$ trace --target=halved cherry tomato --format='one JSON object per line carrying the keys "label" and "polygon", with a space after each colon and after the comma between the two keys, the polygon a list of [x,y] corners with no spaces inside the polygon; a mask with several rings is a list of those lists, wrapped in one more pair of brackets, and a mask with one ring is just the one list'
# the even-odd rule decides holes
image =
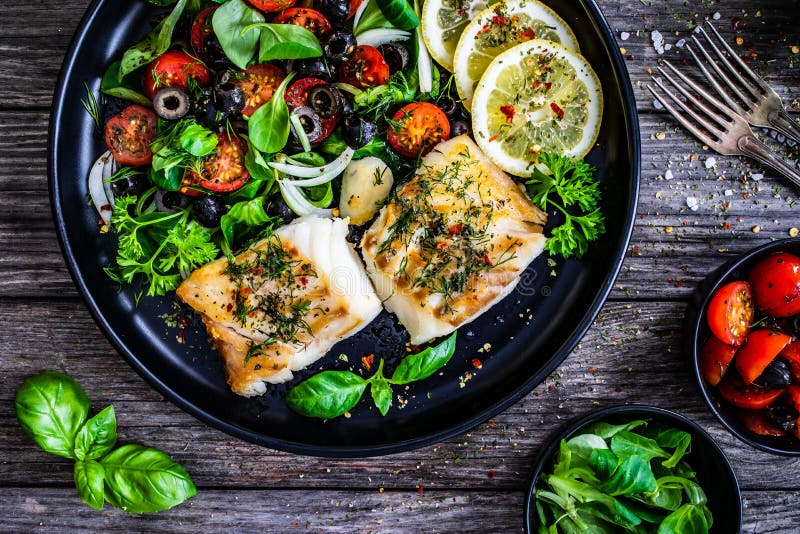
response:
{"label": "halved cherry tomato", "polygon": [[356,12],[364,0],[349,0],[349,11],[346,20],[353,18]]}
{"label": "halved cherry tomato", "polygon": [[246,105],[242,112],[242,116],[249,117],[260,107],[271,99],[272,95],[285,77],[284,73],[277,67],[271,64],[265,63],[248,66],[245,70],[240,72],[230,80],[244,91],[245,101]]}
{"label": "halved cherry tomato", "polygon": [[746,384],[751,384],[792,340],[791,336],[769,329],[752,331],[737,353],[735,363],[741,377]]}
{"label": "halved cherry tomato", "polygon": [[305,77],[292,82],[287,88],[284,94],[284,98],[291,111],[297,107],[308,105],[308,93],[313,87],[329,83],[321,79],[312,77]]}
{"label": "halved cherry tomato", "polygon": [[768,420],[763,411],[749,410],[740,410],[738,413],[739,418],[749,430],[759,435],[772,436],[786,436],[786,431],[780,428],[776,427]]}
{"label": "halved cherry tomato", "polygon": [[386,84],[389,80],[390,72],[389,67],[379,50],[373,46],[365,45],[360,45],[356,47],[353,57],[341,65],[338,72],[338,77],[339,81],[353,85],[360,88],[367,88]]}
{"label": "halved cherry tomato", "polygon": [[119,164],[126,166],[143,166],[152,164],[153,154],[149,146],[154,140],[156,135],[158,122],[155,113],[151,110],[135,103],[127,107],[107,121],[105,132],[105,138],[108,149]]}
{"label": "halved cherry tomato", "polygon": [[753,299],[750,286],[747,282],[737,281],[726,284],[715,292],[708,306],[707,315],[708,325],[712,332],[718,339],[727,344],[737,346],[741,344],[747,336],[754,313]]}
{"label": "halved cherry tomato", "polygon": [[324,35],[332,30],[332,26],[326,17],[320,12],[314,9],[298,7],[292,7],[280,13],[271,21],[276,24],[293,24],[304,28],[310,31],[318,37]]}
{"label": "halved cherry tomato", "polygon": [[[221,192],[229,192],[240,188],[249,180],[250,174],[245,165],[244,159],[248,148],[247,143],[240,137],[223,132],[217,134],[218,142],[215,154],[208,157],[203,164],[203,173],[196,178],[196,184],[210,191]],[[189,174],[195,174],[192,170]]]}
{"label": "halved cherry tomato", "polygon": [[785,388],[785,395],[789,403],[800,413],[800,386],[794,385],[790,385]]}
{"label": "halved cherry tomato", "polygon": [[737,347],[725,344],[714,336],[710,336],[703,346],[700,353],[699,360],[700,369],[706,381],[712,386],[717,386],[724,375],[737,350]]}
{"label": "halved cherry tomato", "polygon": [[723,398],[729,403],[734,406],[740,408],[756,410],[764,408],[772,404],[784,391],[780,389],[769,389],[746,385],[736,373],[729,373],[719,384],[718,389]]}
{"label": "halved cherry tomato", "polygon": [[190,42],[195,53],[201,56],[205,53],[207,41],[214,35],[211,16],[218,6],[213,6],[204,9],[197,14],[192,24],[190,32]]}
{"label": "halved cherry tomato", "polygon": [[442,110],[433,104],[425,102],[419,102],[406,105],[396,112],[392,119],[387,132],[387,138],[391,146],[400,154],[409,158],[415,158],[421,154],[426,154],[439,142],[449,139],[450,133],[450,125],[446,115]]}
{"label": "halved cherry tomato", "polygon": [[800,340],[795,340],[789,344],[781,351],[780,355],[784,357],[791,362],[795,362],[800,364]]}
{"label": "halved cherry tomato", "polygon": [[248,2],[256,8],[264,12],[277,12],[292,6],[296,0],[248,0]]}
{"label": "halved cherry tomato", "polygon": [[186,91],[190,79],[195,79],[200,86],[208,86],[211,81],[211,73],[200,60],[182,51],[173,50],[165,53],[158,57],[146,68],[143,79],[143,85],[146,95],[152,99],[159,88],[168,87],[174,87]]}
{"label": "halved cherry tomato", "polygon": [[788,317],[800,313],[800,258],[792,254],[781,252],[772,254],[757,264],[750,273],[749,281],[753,288],[756,306],[766,313],[775,317]]}

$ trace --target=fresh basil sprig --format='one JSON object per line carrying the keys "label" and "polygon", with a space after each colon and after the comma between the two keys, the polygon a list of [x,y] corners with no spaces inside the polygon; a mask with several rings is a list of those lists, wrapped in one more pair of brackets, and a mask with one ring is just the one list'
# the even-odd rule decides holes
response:
{"label": "fresh basil sprig", "polygon": [[177,505],[195,495],[197,491],[187,472],[164,452],[135,444],[124,445],[112,451],[117,439],[117,425],[113,406],[109,406],[87,420],[90,403],[84,391],[71,377],[57,371],[45,371],[27,379],[17,393],[15,400],[16,412],[19,423],[29,436],[47,452],[75,460],[74,480],[81,499],[94,509],[102,509],[104,502],[132,513],[148,513],[162,511]]}
{"label": "fresh basil sprig", "polygon": [[262,105],[253,113],[248,122],[249,138],[254,147],[263,153],[272,154],[281,150],[287,143],[290,131],[289,110],[284,98],[285,90],[295,74],[290,72],[275,91],[269,101]]}
{"label": "fresh basil sprig", "polygon": [[244,30],[251,25],[264,22],[265,18],[260,12],[250,7],[242,0],[230,0],[218,8],[214,13],[212,19],[212,27],[226,56],[239,68],[245,69],[258,48],[259,40],[259,32],[255,31],[248,32]]}
{"label": "fresh basil sprig", "polygon": [[171,44],[173,31],[184,10],[187,0],[178,0],[170,14],[139,42],[124,52],[118,74],[120,80],[128,74],[149,63],[168,50]]}
{"label": "fresh basil sprig", "polygon": [[437,345],[426,349],[419,353],[405,357],[398,366],[392,376],[388,378],[383,375],[384,360],[381,360],[375,374],[367,379],[349,371],[324,371],[302,382],[288,391],[285,400],[290,409],[304,416],[328,419],[341,416],[356,406],[368,386],[374,403],[382,415],[386,415],[392,404],[392,385],[403,385],[427,378],[446,365],[454,353],[456,344],[456,332]]}

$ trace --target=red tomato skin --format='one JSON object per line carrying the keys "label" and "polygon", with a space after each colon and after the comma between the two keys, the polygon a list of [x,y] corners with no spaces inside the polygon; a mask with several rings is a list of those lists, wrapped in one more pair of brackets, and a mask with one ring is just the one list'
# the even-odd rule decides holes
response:
{"label": "red tomato skin", "polygon": [[718,339],[727,344],[737,346],[741,345],[747,336],[754,313],[753,299],[750,285],[746,282],[736,281],[727,284],[716,291],[709,302],[706,315],[708,324],[712,332]]}
{"label": "red tomato skin", "polygon": [[743,381],[747,384],[751,384],[791,341],[791,336],[769,329],[762,329],[751,332],[747,339],[737,352],[735,360],[736,367]]}
{"label": "red tomato skin", "polygon": [[195,53],[201,56],[204,54],[206,43],[213,35],[213,30],[210,17],[217,8],[217,6],[211,6],[200,11],[196,16],[191,27],[190,34],[190,42]]}
{"label": "red tomato skin", "polygon": [[800,340],[794,340],[789,344],[781,351],[780,355],[784,357],[791,362],[794,362],[800,364]]}
{"label": "red tomato skin", "polygon": [[160,88],[171,87],[186,91],[189,78],[193,78],[202,86],[208,86],[211,82],[211,75],[209,70],[197,59],[182,51],[173,50],[164,53],[153,61],[146,69],[143,76],[143,87],[146,94],[151,100]]}
{"label": "red tomato skin", "polygon": [[786,387],[784,391],[786,398],[791,405],[796,409],[794,410],[800,411],[800,386],[792,384]]}
{"label": "red tomato skin", "polygon": [[[405,157],[412,159],[427,153],[439,142],[449,139],[450,133],[450,126],[449,121],[443,111],[433,104],[425,102],[415,102],[402,107],[392,118],[394,124],[390,125],[387,131],[387,139],[393,149]],[[434,124],[423,124],[425,118],[430,119]],[[399,123],[403,126],[398,128],[394,125]]]}
{"label": "red tomato skin", "polygon": [[356,12],[361,5],[364,0],[350,0],[349,12],[345,20],[349,20],[353,18]]}
{"label": "red tomato skin", "polygon": [[105,138],[107,147],[117,162],[122,165],[135,167],[151,165],[153,156],[150,145],[154,140],[157,132],[157,117],[153,111],[138,104],[134,104],[127,107],[108,121],[105,130]]}
{"label": "red tomato skin", "polygon": [[759,435],[770,436],[786,436],[786,431],[776,427],[771,424],[762,411],[758,410],[740,410],[738,413],[739,418],[747,429]]}
{"label": "red tomato skin", "polygon": [[293,81],[287,88],[284,94],[284,98],[290,110],[303,106],[308,106],[308,94],[309,90],[316,86],[328,84],[322,79],[311,77],[307,77]]}
{"label": "red tomato skin", "polygon": [[273,12],[277,12],[292,6],[296,0],[246,0],[255,8],[268,13]]}
{"label": "red tomato skin", "polygon": [[389,80],[390,72],[389,67],[379,50],[373,46],[365,45],[360,45],[356,47],[353,57],[348,61],[343,63],[338,70],[338,78],[340,82],[347,83],[363,89],[386,84]]}
{"label": "red tomato skin", "polygon": [[778,252],[772,254],[757,264],[750,273],[749,281],[753,288],[756,306],[768,314],[778,318],[788,317],[800,313],[800,257],[784,252]]}
{"label": "red tomato skin", "polygon": [[706,381],[712,386],[717,386],[722,379],[726,372],[737,351],[737,347],[730,345],[724,343],[714,336],[710,336],[701,349],[699,357],[699,365],[702,373]]}
{"label": "red tomato skin", "polygon": [[274,92],[286,76],[281,69],[269,63],[262,63],[248,66],[244,71],[239,71],[237,76],[231,79],[232,82],[241,88],[245,94],[246,106],[242,111],[242,115],[249,118],[257,109],[270,100]]}
{"label": "red tomato skin", "polygon": [[276,15],[272,22],[276,24],[294,24],[310,31],[318,37],[332,31],[332,26],[325,15],[318,11],[310,8],[298,7],[292,7]]}
{"label": "red tomato skin", "polygon": [[718,389],[722,397],[730,404],[738,408],[757,410],[765,408],[771,405],[783,392],[783,390],[777,389],[767,389],[754,386],[745,385],[739,376],[734,374],[729,374],[719,384]]}
{"label": "red tomato skin", "polygon": [[[209,157],[204,164],[204,174],[200,177],[191,172],[198,185],[210,191],[226,193],[241,188],[250,178],[250,172],[245,168],[244,158],[248,148],[247,143],[241,138],[237,136],[231,136],[223,132],[217,134],[218,139],[217,154]],[[232,170],[232,176],[219,175],[215,170],[222,172]],[[233,157],[233,161],[226,161],[225,165],[216,166],[223,158],[227,159]]]}

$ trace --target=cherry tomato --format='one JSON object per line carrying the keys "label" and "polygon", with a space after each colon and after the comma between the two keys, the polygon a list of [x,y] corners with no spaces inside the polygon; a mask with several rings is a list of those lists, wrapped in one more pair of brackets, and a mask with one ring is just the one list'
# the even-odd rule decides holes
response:
{"label": "cherry tomato", "polygon": [[[229,192],[240,188],[249,180],[250,176],[244,162],[245,155],[248,149],[247,143],[240,137],[223,132],[217,134],[218,142],[215,154],[211,155],[204,161],[202,174],[196,177],[196,184],[208,190],[218,192]],[[195,174],[192,170],[189,174]]]}
{"label": "cherry tomato", "polygon": [[800,314],[800,257],[784,252],[778,252],[772,254],[757,264],[750,273],[749,281],[753,288],[756,306],[766,313],[775,317],[788,317],[795,314]]}
{"label": "cherry tomato", "polygon": [[214,35],[211,16],[218,6],[213,6],[204,9],[197,14],[192,24],[190,32],[190,42],[195,53],[201,56],[205,53],[207,41]]}
{"label": "cherry tomato", "polygon": [[747,336],[754,313],[753,299],[750,286],[747,282],[737,281],[726,284],[715,292],[708,306],[707,313],[708,325],[712,332],[718,339],[727,344],[737,346],[741,344]]}
{"label": "cherry tomato", "polygon": [[107,121],[105,132],[105,138],[108,149],[119,164],[126,166],[143,166],[151,164],[153,155],[150,146],[156,136],[158,120],[153,111],[138,104],[134,104],[127,107]]}
{"label": "cherry tomato", "polygon": [[276,24],[293,24],[304,28],[310,31],[318,37],[332,31],[332,26],[326,17],[320,12],[314,9],[293,7],[286,10],[276,16],[272,22]]}
{"label": "cherry tomato", "polygon": [[256,8],[264,12],[277,12],[292,6],[296,0],[248,0],[248,2]]}
{"label": "cherry tomato", "polygon": [[415,158],[430,151],[436,144],[449,138],[450,134],[450,126],[447,117],[443,111],[433,104],[425,102],[407,104],[396,112],[387,131],[387,138],[391,146],[399,153],[408,158]]}
{"label": "cherry tomato", "polygon": [[781,351],[780,355],[784,357],[791,362],[795,362],[800,364],[800,340],[795,340],[789,344]]}
{"label": "cherry tomato", "polygon": [[729,403],[734,406],[740,408],[756,410],[764,408],[770,405],[782,394],[783,390],[779,389],[767,389],[744,384],[738,375],[729,373],[719,384],[718,389],[723,398]]}
{"label": "cherry tomato", "polygon": [[285,77],[284,73],[276,66],[266,63],[262,63],[248,66],[245,71],[240,72],[230,80],[244,91],[246,106],[242,111],[242,115],[248,117],[252,115],[259,107],[269,101],[275,91]]}
{"label": "cherry tomato", "polygon": [[[307,77],[292,82],[287,88],[284,94],[284,98],[290,110],[303,106],[308,106],[308,93],[313,87],[329,83],[319,78]],[[323,129],[316,143],[330,136],[337,124],[339,119],[338,115],[327,119],[319,118]]]}
{"label": "cherry tomato", "polygon": [[364,0],[350,0],[349,3],[349,12],[347,16],[346,20],[353,18],[356,12]]}
{"label": "cherry tomato", "polygon": [[748,410],[740,410],[738,413],[739,418],[747,429],[759,435],[772,436],[786,436],[786,431],[780,428],[775,427],[767,418],[762,411]]}
{"label": "cherry tomato", "polygon": [[199,177],[196,173],[187,171],[184,175],[183,180],[179,188],[180,193],[190,197],[197,198],[201,197],[206,193],[199,184]]}
{"label": "cherry tomato", "polygon": [[727,370],[737,350],[737,347],[725,344],[714,336],[710,336],[703,346],[700,353],[699,360],[700,369],[706,381],[712,386],[717,386]]}
{"label": "cherry tomato", "polygon": [[343,63],[340,67],[338,73],[339,81],[353,85],[360,88],[367,88],[386,84],[389,80],[390,72],[388,65],[380,52],[375,47],[367,45],[358,45],[355,50],[353,57],[348,61]]}
{"label": "cherry tomato", "polygon": [[736,354],[736,367],[743,381],[747,384],[751,384],[791,341],[791,336],[769,329],[762,329],[751,332],[747,339]]}
{"label": "cherry tomato", "polygon": [[168,87],[174,87],[186,91],[190,79],[195,79],[200,86],[208,86],[211,81],[211,73],[200,60],[184,52],[173,50],[165,53],[158,57],[146,68],[143,79],[143,85],[146,95],[152,99],[159,88]]}

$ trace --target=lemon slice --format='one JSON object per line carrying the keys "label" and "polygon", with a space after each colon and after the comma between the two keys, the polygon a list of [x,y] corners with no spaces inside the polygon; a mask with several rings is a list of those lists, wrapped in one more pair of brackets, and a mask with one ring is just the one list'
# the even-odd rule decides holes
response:
{"label": "lemon slice", "polygon": [[488,66],[474,93],[472,109],[473,132],[476,142],[492,161],[507,172],[519,176],[528,176],[540,152],[551,152],[578,158],[588,153],[597,139],[603,110],[603,98],[599,80],[585,58],[562,46],[546,40],[532,40],[520,44],[498,55]]}
{"label": "lemon slice", "polygon": [[559,43],[569,49],[580,52],[575,35],[563,19],[547,6],[536,0],[506,0],[490,7],[479,13],[463,31],[456,48],[453,61],[456,87],[464,105],[469,111],[475,86],[492,60],[502,52],[520,43],[534,39],[544,39]]}
{"label": "lemon slice", "polygon": [[426,0],[422,8],[421,26],[422,34],[425,45],[433,58],[449,71],[453,71],[453,55],[462,31],[475,16],[479,12],[498,0]]}

